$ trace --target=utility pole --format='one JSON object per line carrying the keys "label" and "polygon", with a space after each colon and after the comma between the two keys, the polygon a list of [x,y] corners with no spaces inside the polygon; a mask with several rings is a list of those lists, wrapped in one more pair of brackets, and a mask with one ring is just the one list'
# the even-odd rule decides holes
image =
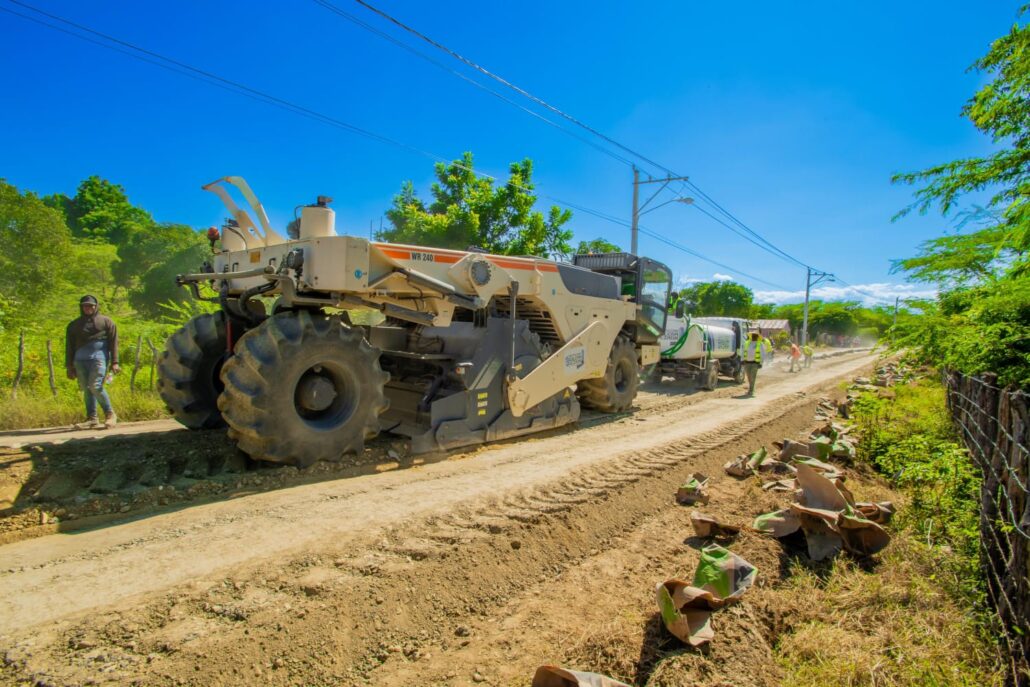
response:
{"label": "utility pole", "polygon": [[638,208],[639,190],[639,170],[633,165],[633,182],[632,205],[631,242],[631,255],[638,255],[638,228],[639,212]]}
{"label": "utility pole", "polygon": [[[644,210],[653,199],[673,181],[686,181],[689,177],[674,177],[670,176],[662,179],[649,178],[641,182],[638,168],[633,165],[633,183],[631,237],[631,254],[638,255],[638,225],[640,215],[672,202],[679,202],[689,204],[694,202],[692,198],[678,197],[655,206],[648,210]],[[660,183],[663,185],[641,206],[639,204],[639,185]]]}
{"label": "utility pole", "polygon": [[[801,340],[801,346],[807,345],[808,335],[809,307],[809,303],[811,287],[816,285],[825,279],[832,279],[833,275],[828,273],[815,271],[811,267],[807,267],[807,271],[805,297],[804,307],[803,324]],[[813,275],[817,277],[814,282],[812,279]]]}
{"label": "utility pole", "polygon": [[897,321],[898,312],[900,296],[896,296],[891,333],[891,341],[893,342],[895,336],[895,332]]}

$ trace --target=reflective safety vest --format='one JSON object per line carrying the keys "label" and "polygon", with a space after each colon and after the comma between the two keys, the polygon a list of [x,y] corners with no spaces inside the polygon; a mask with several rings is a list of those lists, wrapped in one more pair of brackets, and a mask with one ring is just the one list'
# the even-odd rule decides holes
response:
{"label": "reflective safety vest", "polygon": [[749,341],[745,351],[745,362],[752,362],[761,363],[762,355],[762,342],[758,341]]}
{"label": "reflective safety vest", "polygon": [[807,345],[803,346],[803,351],[806,356],[810,356],[813,355],[813,350],[811,346]]}

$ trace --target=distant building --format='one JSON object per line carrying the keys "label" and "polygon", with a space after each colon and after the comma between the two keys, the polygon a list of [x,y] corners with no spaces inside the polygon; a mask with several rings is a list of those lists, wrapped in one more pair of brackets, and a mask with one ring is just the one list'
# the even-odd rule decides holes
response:
{"label": "distant building", "polygon": [[760,332],[762,336],[774,340],[777,334],[781,332],[786,332],[789,337],[791,333],[789,320],[785,319],[761,319],[752,321],[752,327]]}

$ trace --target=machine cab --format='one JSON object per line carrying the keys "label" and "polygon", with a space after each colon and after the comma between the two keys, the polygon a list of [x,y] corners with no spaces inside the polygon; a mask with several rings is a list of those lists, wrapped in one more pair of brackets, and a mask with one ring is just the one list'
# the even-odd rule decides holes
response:
{"label": "machine cab", "polygon": [[658,261],[625,253],[575,255],[572,264],[600,273],[617,277],[621,283],[621,295],[629,297],[630,301],[640,305],[637,315],[637,341],[647,343],[656,343],[664,332],[669,314],[669,303],[672,284],[672,274],[670,269]]}

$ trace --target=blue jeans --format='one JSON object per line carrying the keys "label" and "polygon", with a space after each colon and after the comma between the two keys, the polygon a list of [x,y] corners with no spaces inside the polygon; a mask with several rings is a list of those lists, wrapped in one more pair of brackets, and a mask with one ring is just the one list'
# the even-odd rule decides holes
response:
{"label": "blue jeans", "polygon": [[103,385],[106,372],[106,360],[101,357],[92,357],[85,360],[74,360],[78,384],[83,393],[87,418],[96,418],[98,400],[106,418],[114,415],[109,397]]}

